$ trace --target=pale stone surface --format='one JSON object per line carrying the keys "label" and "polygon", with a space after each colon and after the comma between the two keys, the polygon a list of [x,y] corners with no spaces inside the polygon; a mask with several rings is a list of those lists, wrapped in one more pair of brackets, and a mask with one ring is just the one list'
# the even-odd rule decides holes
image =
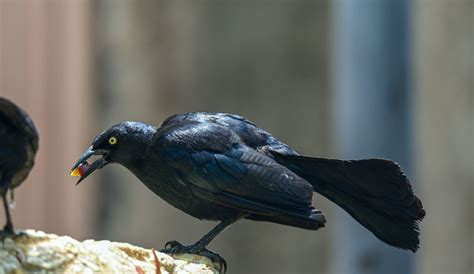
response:
{"label": "pale stone surface", "polygon": [[[32,230],[26,230],[24,236],[16,237],[15,239],[7,238],[0,247],[0,274],[7,273],[22,273],[35,271],[78,273],[92,273],[96,272],[119,273],[156,273],[156,264],[152,250],[134,246],[126,243],[88,240],[81,242],[67,236],[60,236]],[[156,251],[161,273],[177,273],[181,274],[190,273],[218,273],[214,264],[207,258],[188,254],[184,255],[177,255],[173,257]]]}

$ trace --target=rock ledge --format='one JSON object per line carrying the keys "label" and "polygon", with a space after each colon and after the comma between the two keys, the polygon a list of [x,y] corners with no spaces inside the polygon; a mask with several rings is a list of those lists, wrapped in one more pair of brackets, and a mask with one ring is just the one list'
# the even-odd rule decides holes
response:
{"label": "rock ledge", "polygon": [[[23,235],[14,239],[6,238],[2,246],[0,241],[0,273],[21,273],[42,271],[51,272],[84,273],[104,272],[113,273],[177,273],[181,274],[190,273],[218,273],[217,266],[205,257],[187,254],[171,256],[155,251],[157,257],[156,261],[152,249],[147,249],[124,243],[88,240],[82,242],[67,236],[59,236],[33,230],[25,230]],[[159,265],[160,272],[157,271],[156,265]]]}

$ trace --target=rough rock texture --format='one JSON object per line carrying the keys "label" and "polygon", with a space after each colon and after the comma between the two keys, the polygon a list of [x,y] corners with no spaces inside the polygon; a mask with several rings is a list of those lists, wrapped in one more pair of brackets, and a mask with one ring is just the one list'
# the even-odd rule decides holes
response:
{"label": "rough rock texture", "polygon": [[[111,273],[177,273],[181,274],[190,273],[218,273],[217,268],[210,260],[204,257],[185,254],[172,257],[156,251],[157,259],[156,261],[152,250],[134,246],[124,243],[88,240],[81,242],[66,236],[60,236],[32,230],[25,230],[24,235],[13,239],[9,238],[5,239],[3,245],[0,242],[0,274],[7,273],[20,273],[36,271],[78,273],[106,272]],[[156,265],[160,265],[160,272],[156,270]]]}

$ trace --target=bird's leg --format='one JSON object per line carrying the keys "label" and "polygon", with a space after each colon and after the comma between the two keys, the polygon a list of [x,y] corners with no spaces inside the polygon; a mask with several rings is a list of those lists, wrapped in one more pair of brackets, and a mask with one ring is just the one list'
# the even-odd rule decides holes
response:
{"label": "bird's leg", "polygon": [[[227,222],[223,221],[216,226],[210,231],[206,234],[198,241],[194,244],[186,247],[188,250],[195,253],[205,249],[208,244],[221,232],[233,223],[234,223],[234,221],[230,222]],[[166,243],[165,248],[170,247],[171,249],[176,246],[182,245],[180,244],[176,241],[170,241]]]}
{"label": "bird's leg", "polygon": [[11,217],[7,200],[7,192],[8,188],[7,186],[3,192],[2,190],[1,197],[2,195],[3,204],[7,221],[2,231],[0,231],[0,239],[2,240],[7,237],[10,236],[14,235],[14,231]]}
{"label": "bird's leg", "polygon": [[206,249],[206,246],[221,232],[234,223],[237,219],[227,221],[223,221],[216,226],[199,240],[195,244],[187,246],[183,245],[176,241],[171,241],[167,242],[164,249],[160,250],[160,252],[172,254],[178,254],[182,253],[195,254],[201,255],[209,258],[213,261],[219,263],[221,267],[220,271],[225,272],[227,268],[227,265],[224,259],[218,254],[213,252]]}

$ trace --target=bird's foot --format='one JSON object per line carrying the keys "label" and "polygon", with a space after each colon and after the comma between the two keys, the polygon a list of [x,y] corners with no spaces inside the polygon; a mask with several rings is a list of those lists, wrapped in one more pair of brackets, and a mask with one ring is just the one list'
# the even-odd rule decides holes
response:
{"label": "bird's foot", "polygon": [[227,269],[227,264],[225,260],[218,254],[200,246],[196,244],[187,246],[183,245],[176,241],[170,241],[165,244],[165,248],[160,250],[160,252],[170,254],[194,254],[206,257],[215,263],[219,264],[219,273],[225,273]]}
{"label": "bird's foot", "polygon": [[3,243],[6,238],[16,238],[24,236],[26,236],[26,233],[22,231],[18,232],[15,232],[11,226],[6,225],[3,230],[0,231],[0,242],[2,242]]}
{"label": "bird's foot", "polygon": [[4,242],[6,238],[12,237],[12,239],[15,235],[14,231],[6,227],[4,229],[0,231],[0,241],[3,243]]}

